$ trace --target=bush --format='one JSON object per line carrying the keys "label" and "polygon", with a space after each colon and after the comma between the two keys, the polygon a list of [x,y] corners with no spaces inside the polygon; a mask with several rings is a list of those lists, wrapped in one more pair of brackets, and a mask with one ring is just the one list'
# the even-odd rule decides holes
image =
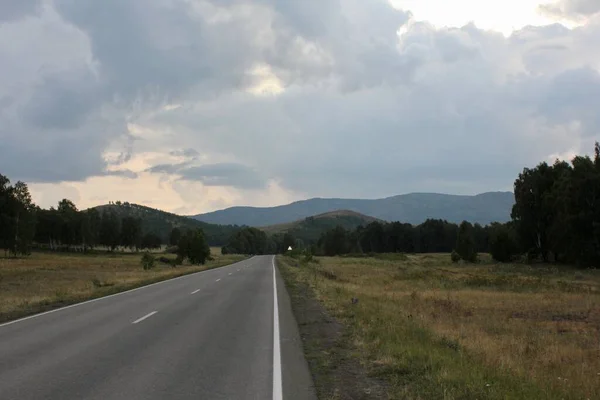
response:
{"label": "bush", "polygon": [[457,236],[457,242],[455,251],[457,252],[461,259],[467,262],[477,262],[477,253],[475,249],[475,244],[473,234],[473,227],[468,221],[464,221],[460,224]]}
{"label": "bush", "polygon": [[457,250],[453,250],[451,254],[451,261],[454,263],[458,263],[461,259],[460,255],[455,251]]}
{"label": "bush", "polygon": [[513,257],[518,253],[517,245],[513,237],[509,231],[505,229],[501,229],[503,230],[499,230],[493,234],[490,243],[490,252],[492,256],[496,261],[503,262],[507,262],[512,261]]}
{"label": "bush", "polygon": [[144,270],[149,270],[155,267],[155,259],[153,255],[148,252],[145,252],[142,256],[141,260],[141,264],[142,264]]}

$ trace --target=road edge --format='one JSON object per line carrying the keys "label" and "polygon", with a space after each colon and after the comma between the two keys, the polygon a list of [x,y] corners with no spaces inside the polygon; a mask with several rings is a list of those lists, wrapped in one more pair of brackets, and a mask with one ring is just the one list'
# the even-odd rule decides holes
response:
{"label": "road edge", "polygon": [[277,288],[277,295],[279,314],[280,347],[281,355],[282,390],[284,399],[288,400],[317,400],[316,390],[312,375],[307,361],[305,357],[304,345],[300,333],[299,327],[292,306],[291,298],[287,290],[287,286],[279,270],[278,264],[276,255],[273,259]]}

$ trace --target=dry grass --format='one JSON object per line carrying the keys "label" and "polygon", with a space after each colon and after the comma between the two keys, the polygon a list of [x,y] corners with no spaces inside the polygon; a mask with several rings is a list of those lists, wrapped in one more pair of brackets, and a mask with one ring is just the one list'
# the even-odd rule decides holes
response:
{"label": "dry grass", "polygon": [[[190,273],[218,267],[241,260],[243,256],[229,255],[222,255],[219,248],[210,248],[214,260],[202,266],[185,265],[173,268],[157,261],[155,269],[144,271],[140,263],[141,254],[122,253],[85,255],[81,254],[47,253],[34,253],[29,257],[16,259],[0,258],[0,320],[7,320],[87,299],[114,293],[150,283]],[[173,259],[175,255],[163,255]]]}
{"label": "dry grass", "polygon": [[[411,255],[403,259],[321,258],[319,263],[293,268],[289,259],[283,258],[285,272],[297,281],[309,283],[325,307],[351,331],[356,353],[373,375],[386,378],[391,384],[390,398],[429,399],[437,398],[450,399],[516,399],[552,398],[563,399],[600,399],[600,274],[594,271],[560,270],[543,266],[497,265],[488,260],[476,265],[452,265],[449,255]],[[359,298],[358,304],[351,304],[351,297]]]}

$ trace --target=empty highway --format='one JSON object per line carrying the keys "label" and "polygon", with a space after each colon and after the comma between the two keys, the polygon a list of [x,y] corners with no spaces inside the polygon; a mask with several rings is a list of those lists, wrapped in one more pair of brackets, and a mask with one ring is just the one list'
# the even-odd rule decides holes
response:
{"label": "empty highway", "polygon": [[311,378],[303,355],[297,328],[283,283],[275,269],[273,256],[259,256],[228,266],[167,281],[0,325],[0,400],[59,399],[63,400],[76,399],[275,399],[315,399]]}

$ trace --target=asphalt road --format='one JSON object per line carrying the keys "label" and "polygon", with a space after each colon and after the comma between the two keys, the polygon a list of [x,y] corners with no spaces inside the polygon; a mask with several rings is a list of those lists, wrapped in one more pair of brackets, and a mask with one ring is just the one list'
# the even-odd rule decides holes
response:
{"label": "asphalt road", "polygon": [[277,399],[309,400],[316,399],[287,294],[282,281],[273,265],[273,256],[260,256],[232,265],[160,283],[6,324],[0,326],[0,400],[61,399],[147,399]]}

